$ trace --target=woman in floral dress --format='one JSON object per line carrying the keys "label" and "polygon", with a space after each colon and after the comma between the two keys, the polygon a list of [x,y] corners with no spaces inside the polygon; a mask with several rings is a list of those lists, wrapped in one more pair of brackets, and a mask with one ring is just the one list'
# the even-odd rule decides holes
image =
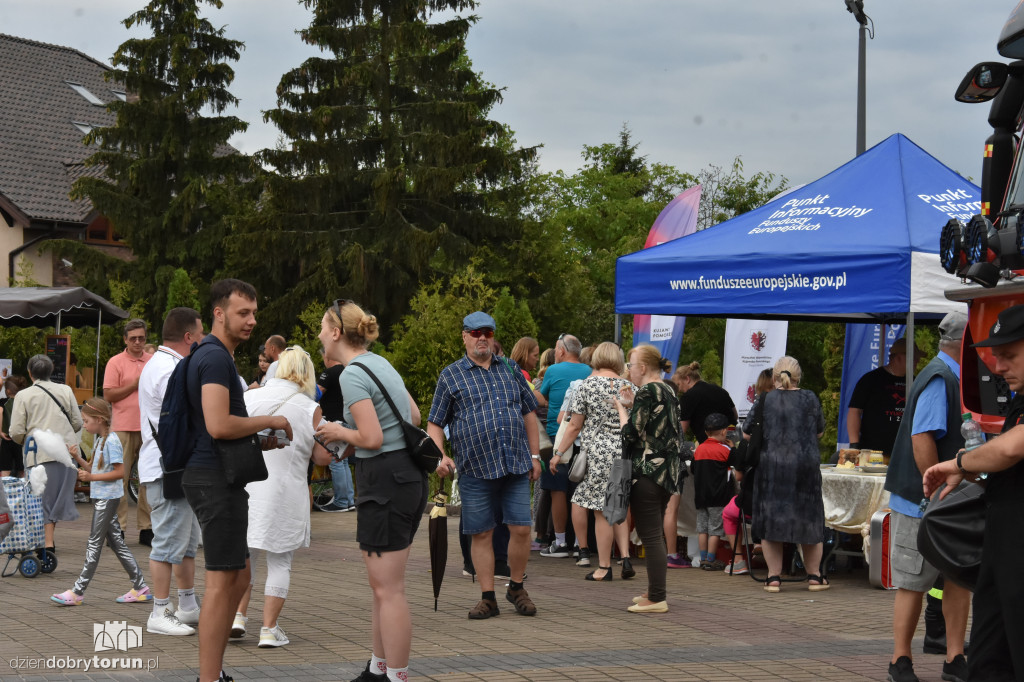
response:
{"label": "woman in floral dress", "polygon": [[[587,465],[585,479],[580,482],[572,496],[572,515],[576,536],[580,543],[580,565],[589,565],[590,554],[586,544],[589,509],[595,511],[595,533],[597,541],[598,569],[586,575],[587,580],[612,580],[611,562],[612,544],[614,539],[623,558],[622,578],[630,578],[636,574],[628,558],[628,529],[624,523],[612,528],[600,512],[603,508],[613,459],[622,456],[621,428],[613,401],[623,388],[633,388],[633,384],[621,377],[625,364],[621,349],[615,343],[605,342],[597,346],[591,358],[594,374],[581,381],[566,409],[566,417],[570,419],[561,443],[571,443],[579,433],[581,437],[581,454],[586,457]],[[556,469],[561,458],[556,452],[549,465],[552,471]]]}
{"label": "woman in floral dress", "polygon": [[615,401],[622,427],[623,456],[632,459],[633,480],[630,497],[630,507],[636,529],[644,546],[648,579],[647,594],[635,598],[628,610],[635,613],[667,613],[666,588],[667,559],[663,528],[664,514],[670,496],[678,492],[680,469],[679,450],[681,437],[678,401],[674,389],[662,380],[662,372],[669,371],[670,363],[651,345],[639,345],[630,352],[630,361],[627,367],[631,381],[640,388],[635,393],[627,387]]}

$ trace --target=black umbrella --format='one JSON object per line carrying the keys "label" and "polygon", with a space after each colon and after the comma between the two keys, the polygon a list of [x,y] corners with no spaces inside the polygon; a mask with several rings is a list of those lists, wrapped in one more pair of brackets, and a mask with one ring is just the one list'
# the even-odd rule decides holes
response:
{"label": "black umbrella", "polygon": [[446,504],[448,497],[443,491],[437,493],[433,498],[434,505],[430,512],[430,516],[428,525],[429,537],[430,563],[435,604],[435,611],[437,611],[438,598],[446,567],[448,551],[447,518]]}

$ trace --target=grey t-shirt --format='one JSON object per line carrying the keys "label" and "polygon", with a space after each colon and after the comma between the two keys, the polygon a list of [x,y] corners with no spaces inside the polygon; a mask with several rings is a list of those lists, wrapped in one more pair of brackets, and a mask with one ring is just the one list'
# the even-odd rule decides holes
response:
{"label": "grey t-shirt", "polygon": [[368,450],[356,447],[354,455],[358,458],[367,458],[383,453],[402,449],[406,447],[403,431],[399,422],[374,381],[357,364],[362,364],[369,368],[385,388],[401,414],[403,419],[408,421],[411,415],[408,395],[402,378],[384,357],[368,352],[354,358],[342,373],[339,381],[344,399],[344,420],[350,428],[355,428],[356,424],[351,414],[351,405],[366,399],[372,400],[383,434],[383,442],[380,450]]}

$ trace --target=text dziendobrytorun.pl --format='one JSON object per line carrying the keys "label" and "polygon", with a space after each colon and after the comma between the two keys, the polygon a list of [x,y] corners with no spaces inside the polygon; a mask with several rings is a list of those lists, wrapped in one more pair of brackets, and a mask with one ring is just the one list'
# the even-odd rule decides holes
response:
{"label": "text dziendobrytorun.pl", "polygon": [[14,670],[77,670],[88,672],[98,670],[142,670],[151,671],[159,668],[159,657],[152,658],[132,657],[107,657],[95,656],[89,657],[67,656],[52,656],[47,658],[23,657],[17,657],[9,659],[9,667]]}

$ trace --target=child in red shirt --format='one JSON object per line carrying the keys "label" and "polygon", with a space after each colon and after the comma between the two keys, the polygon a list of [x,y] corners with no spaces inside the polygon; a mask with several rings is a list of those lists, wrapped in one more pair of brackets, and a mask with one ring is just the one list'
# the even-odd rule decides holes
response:
{"label": "child in red shirt", "polygon": [[736,492],[728,462],[732,449],[726,435],[729,424],[727,417],[719,413],[713,413],[706,418],[704,425],[708,438],[695,449],[693,465],[695,500],[699,548],[701,556],[701,568],[716,571],[725,569],[725,562],[715,559],[719,540],[724,533],[722,515],[723,509]]}

